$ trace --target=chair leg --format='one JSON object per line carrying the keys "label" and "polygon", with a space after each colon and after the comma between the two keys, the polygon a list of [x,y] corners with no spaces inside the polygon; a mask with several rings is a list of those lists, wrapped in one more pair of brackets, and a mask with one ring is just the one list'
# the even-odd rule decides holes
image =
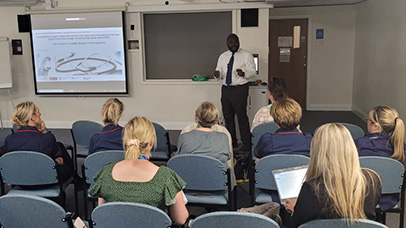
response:
{"label": "chair leg", "polygon": [[88,205],[87,190],[85,189],[85,185],[83,191],[84,210],[85,220],[88,220]]}
{"label": "chair leg", "polygon": [[400,217],[399,226],[400,228],[404,228],[404,216],[405,210],[404,212],[404,208],[403,206],[400,213]]}
{"label": "chair leg", "polygon": [[382,224],[386,224],[386,212],[382,212]]}
{"label": "chair leg", "polygon": [[79,215],[78,200],[78,195],[77,190],[78,192],[77,184],[78,184],[76,180],[74,182],[74,190],[75,206],[75,212],[78,217]]}

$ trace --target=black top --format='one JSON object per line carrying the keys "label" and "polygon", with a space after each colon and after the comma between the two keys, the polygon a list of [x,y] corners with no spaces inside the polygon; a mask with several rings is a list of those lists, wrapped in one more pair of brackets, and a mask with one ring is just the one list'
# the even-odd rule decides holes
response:
{"label": "black top", "polygon": [[[303,224],[312,220],[319,219],[329,219],[340,218],[340,216],[333,211],[328,204],[327,193],[325,193],[325,189],[320,189],[320,193],[317,197],[315,193],[316,180],[312,180],[304,183],[299,194],[294,210],[294,214],[288,222],[288,228],[295,228]],[[364,208],[365,214],[368,219],[375,220],[375,208],[379,201],[381,193],[381,184],[378,176],[372,175],[375,183],[374,189],[372,189],[372,180],[369,175],[365,174],[366,170],[363,170],[364,175],[367,177],[368,186],[364,203]],[[324,188],[324,185],[320,185],[320,188]]]}

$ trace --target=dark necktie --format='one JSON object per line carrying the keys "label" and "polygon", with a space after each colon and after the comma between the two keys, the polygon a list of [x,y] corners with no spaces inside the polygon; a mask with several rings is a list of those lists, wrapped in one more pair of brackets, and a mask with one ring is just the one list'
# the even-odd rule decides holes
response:
{"label": "dark necktie", "polygon": [[232,74],[234,59],[234,52],[233,52],[231,57],[227,66],[226,84],[228,87],[231,84],[232,80]]}

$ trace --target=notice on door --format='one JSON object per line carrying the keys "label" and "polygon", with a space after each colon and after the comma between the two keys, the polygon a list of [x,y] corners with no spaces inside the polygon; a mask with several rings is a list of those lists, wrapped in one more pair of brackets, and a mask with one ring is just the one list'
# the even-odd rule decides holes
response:
{"label": "notice on door", "polygon": [[290,62],[291,50],[291,48],[280,48],[279,57],[279,59],[281,63],[284,62]]}
{"label": "notice on door", "polygon": [[293,37],[292,36],[288,36],[286,37],[278,37],[278,47],[292,47],[293,39]]}

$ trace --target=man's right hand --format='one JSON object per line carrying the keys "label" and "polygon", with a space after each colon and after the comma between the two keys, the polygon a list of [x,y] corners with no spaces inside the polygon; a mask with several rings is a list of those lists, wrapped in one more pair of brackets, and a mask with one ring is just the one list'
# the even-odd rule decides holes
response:
{"label": "man's right hand", "polygon": [[220,75],[220,70],[219,72],[218,70],[214,72],[214,77],[217,79],[219,79]]}

